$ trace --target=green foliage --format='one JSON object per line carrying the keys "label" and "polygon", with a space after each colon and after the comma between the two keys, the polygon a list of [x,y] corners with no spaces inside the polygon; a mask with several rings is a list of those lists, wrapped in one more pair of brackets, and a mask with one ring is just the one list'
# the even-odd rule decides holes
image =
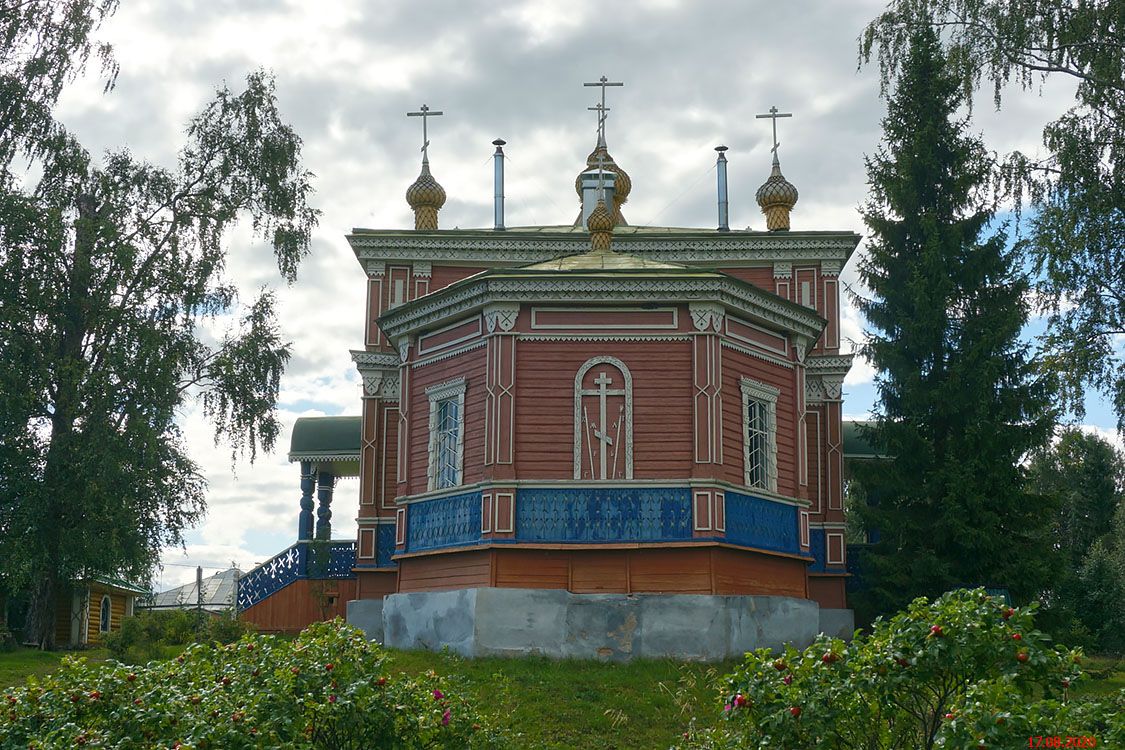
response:
{"label": "green foliage", "polygon": [[136,663],[167,657],[170,647],[181,647],[190,643],[231,643],[254,631],[254,627],[245,621],[227,616],[216,616],[187,609],[175,609],[162,611],[144,611],[123,620],[120,629],[104,636],[103,641],[113,658],[123,662]]}
{"label": "green foliage", "polygon": [[856,479],[880,500],[860,509],[866,527],[877,531],[879,540],[863,554],[865,589],[855,597],[858,605],[878,613],[891,611],[918,595],[934,595],[959,585],[1001,585],[1023,602],[1037,595],[1051,574],[1050,554],[1041,542],[1051,513],[1042,500],[1027,492],[1020,461],[1027,452],[1047,441],[1052,422],[1047,383],[1035,379],[1026,345],[1018,338],[1027,317],[1027,279],[1018,269],[1018,252],[1007,248],[1004,234],[985,235],[993,214],[979,206],[977,194],[990,169],[983,148],[956,114],[964,99],[929,25],[914,26],[901,74],[884,119],[884,146],[866,162],[872,195],[862,211],[872,235],[858,273],[874,297],[854,299],[871,326],[862,350],[876,369],[877,413],[867,438],[885,459],[855,466]]}
{"label": "green foliage", "polygon": [[501,740],[460,696],[457,688],[431,674],[409,678],[387,674],[384,652],[355,629],[336,621],[312,625],[293,642],[268,636],[246,636],[233,644],[193,644],[177,659],[136,668],[119,664],[91,666],[81,659],[67,659],[60,673],[9,692],[0,708],[0,748],[67,748],[80,745],[140,748],[315,748],[455,749],[497,747]]}
{"label": "green foliage", "polygon": [[53,637],[52,609],[62,584],[93,573],[144,580],[163,548],[181,543],[181,531],[199,518],[204,506],[204,481],[186,449],[175,418],[194,397],[235,454],[271,448],[280,431],[274,408],[289,348],[279,334],[273,293],[263,288],[253,300],[241,301],[224,274],[227,232],[242,219],[272,246],[280,276],[292,282],[319,213],[308,205],[311,176],[300,163],[300,139],[279,116],[272,77],[256,71],[240,93],[224,87],[192,122],[175,170],[149,164],[127,151],[110,152],[98,163],[68,136],[60,135],[42,161],[42,177],[31,192],[0,185],[0,359],[9,364],[0,371],[0,553],[7,589],[31,594],[28,633],[45,646]]}
{"label": "green foliage", "polygon": [[877,620],[869,636],[858,636],[850,643],[822,637],[802,652],[791,647],[779,656],[763,649],[747,654],[744,664],[729,677],[722,689],[726,720],[713,728],[691,728],[682,748],[764,748],[841,749],[1021,747],[1030,735],[1098,735],[1098,747],[1118,747],[1111,739],[1125,739],[1125,717],[1119,712],[1125,693],[1105,703],[1067,701],[1070,686],[1081,679],[1080,652],[1052,645],[1049,637],[1033,628],[1034,606],[1013,610],[979,590],[952,590],[933,602],[921,597],[889,620]]}
{"label": "green foliage", "polygon": [[1060,563],[1050,587],[1043,596],[1048,606],[1040,623],[1058,637],[1099,652],[1122,652],[1125,648],[1125,469],[1125,458],[1109,443],[1098,436],[1071,429],[1064,430],[1056,443],[1035,453],[1029,465],[1029,479],[1034,493],[1053,498],[1059,509],[1052,527],[1051,546],[1059,552]]}
{"label": "green foliage", "polygon": [[1043,363],[1059,377],[1067,403],[1081,417],[1086,385],[1093,385],[1114,399],[1119,428],[1125,431],[1125,360],[1116,338],[1125,330],[1125,173],[1121,161],[1125,146],[1125,0],[895,0],[867,27],[859,50],[864,61],[877,54],[885,85],[906,74],[901,62],[914,25],[922,21],[940,28],[959,83],[967,93],[987,81],[993,84],[995,106],[1000,107],[1002,89],[1012,82],[1031,90],[1048,78],[1075,83],[1074,104],[1043,128],[1045,158],[1037,159],[1016,151],[999,160],[994,176],[999,198],[1031,201],[1030,246],[1040,274],[1039,287],[1050,315]]}

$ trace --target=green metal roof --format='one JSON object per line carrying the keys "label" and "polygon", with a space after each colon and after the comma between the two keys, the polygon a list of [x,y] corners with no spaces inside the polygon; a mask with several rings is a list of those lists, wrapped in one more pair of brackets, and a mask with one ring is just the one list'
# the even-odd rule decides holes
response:
{"label": "green metal roof", "polygon": [[864,435],[862,427],[872,426],[872,422],[863,420],[844,420],[842,424],[843,436],[843,455],[848,458],[879,458],[879,455]]}
{"label": "green metal roof", "polygon": [[91,581],[108,587],[142,595],[147,595],[151,593],[149,590],[123,579],[109,576],[92,576]]}
{"label": "green metal roof", "polygon": [[361,416],[336,416],[334,417],[305,417],[297,419],[292,432],[289,456],[289,460],[340,460],[359,459],[361,436]]}

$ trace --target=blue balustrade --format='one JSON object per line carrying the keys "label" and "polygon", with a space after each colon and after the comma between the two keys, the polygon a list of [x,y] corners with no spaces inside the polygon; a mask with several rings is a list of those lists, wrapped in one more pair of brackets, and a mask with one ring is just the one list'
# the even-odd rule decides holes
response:
{"label": "blue balustrade", "polygon": [[519,542],[655,542],[692,539],[691,493],[689,488],[615,487],[564,488],[530,488],[518,490],[516,502],[516,535]]}
{"label": "blue balustrade", "polygon": [[391,558],[394,553],[395,543],[395,528],[394,524],[379,524],[377,530],[376,567],[397,567],[397,563],[393,562]]}
{"label": "blue balustrade", "polygon": [[469,545],[479,543],[481,532],[481,495],[479,491],[438,498],[410,504],[408,508],[406,550],[410,552]]}
{"label": "blue balustrade", "polygon": [[[297,580],[307,578],[334,578],[347,579],[354,578],[353,568],[356,557],[356,543],[353,539],[325,542],[298,542],[239,578],[236,602],[238,610],[244,610],[261,601]],[[318,558],[322,551],[328,555],[322,566]]]}
{"label": "blue balustrade", "polygon": [[[762,549],[800,555],[798,532],[798,510],[795,506],[750,495],[728,491],[725,495],[726,540],[735,544]],[[823,550],[823,538],[820,546]]]}

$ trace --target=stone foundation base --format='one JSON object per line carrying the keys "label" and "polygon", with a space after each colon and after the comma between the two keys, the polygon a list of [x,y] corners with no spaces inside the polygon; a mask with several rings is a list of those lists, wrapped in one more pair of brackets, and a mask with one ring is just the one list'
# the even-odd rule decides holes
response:
{"label": "stone foundation base", "polygon": [[855,628],[854,611],[849,609],[840,609],[820,608],[819,613],[819,631],[831,637],[844,639],[849,642],[853,637]]}
{"label": "stone foundation base", "polygon": [[[396,648],[439,650],[446,646],[463,656],[519,656],[534,654],[558,658],[582,658],[622,661],[638,658],[671,658],[709,661],[741,656],[746,651],[764,647],[776,649],[788,643],[804,648],[826,626],[839,636],[846,621],[851,622],[851,610],[821,610],[812,600],[773,596],[575,594],[562,590],[499,588],[473,588],[461,590],[391,594],[382,600],[381,621],[385,645]],[[375,610],[364,601],[348,603],[348,621],[372,633]]]}
{"label": "stone foundation base", "polygon": [[363,631],[368,640],[372,640],[382,642],[384,634],[383,621],[383,615],[384,599],[360,599],[347,602],[346,619],[349,624],[359,628]]}

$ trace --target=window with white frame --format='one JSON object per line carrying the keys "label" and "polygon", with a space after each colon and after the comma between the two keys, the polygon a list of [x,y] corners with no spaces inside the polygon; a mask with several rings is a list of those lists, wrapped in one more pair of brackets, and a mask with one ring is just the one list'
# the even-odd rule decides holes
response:
{"label": "window with white frame", "polygon": [[112,607],[111,599],[109,595],[103,595],[100,606],[99,619],[99,630],[104,633],[110,631]]}
{"label": "window with white frame", "polygon": [[744,485],[773,492],[777,492],[777,403],[779,389],[747,378],[741,378],[744,450]]}
{"label": "window with white frame", "polygon": [[429,421],[429,455],[428,490],[436,490],[459,486],[463,483],[464,401],[466,383],[463,377],[456,380],[429,387],[426,391],[430,406]]}

